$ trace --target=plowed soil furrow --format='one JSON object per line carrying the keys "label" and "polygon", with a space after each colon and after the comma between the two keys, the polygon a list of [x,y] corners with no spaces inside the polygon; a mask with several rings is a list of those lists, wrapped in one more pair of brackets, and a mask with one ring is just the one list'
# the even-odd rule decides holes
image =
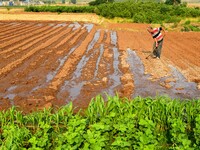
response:
{"label": "plowed soil furrow", "polygon": [[[41,37],[35,40],[35,41],[28,44],[22,47],[21,48],[20,53],[16,53],[15,56],[16,57],[12,57],[9,59],[4,59],[3,63],[0,64],[1,67],[6,65],[10,62],[14,61],[18,59],[18,57],[20,58],[23,53],[24,55],[29,52],[30,49],[35,49],[33,48],[41,47],[45,42],[46,41],[50,38],[52,38],[56,35],[54,34],[58,34],[60,32],[64,31],[64,28],[55,28],[57,29],[52,28],[53,31],[49,30],[51,31],[50,34],[46,33]],[[48,44],[47,48],[49,46]]]}
{"label": "plowed soil furrow", "polygon": [[[78,107],[87,106],[89,103],[91,98],[96,96],[98,94],[97,93],[102,95],[104,96],[105,92],[112,95],[117,91],[118,85],[116,84],[116,80],[119,80],[119,76],[116,78],[112,78],[115,76],[113,76],[116,70],[118,70],[118,64],[114,61],[117,61],[119,64],[118,58],[119,57],[115,55],[119,52],[115,51],[116,49],[117,51],[117,43],[115,43],[116,41],[114,40],[115,36],[113,36],[113,32],[106,32],[106,33],[103,37],[103,43],[104,41],[105,45],[100,45],[101,54],[101,58],[98,63],[99,63],[98,71],[96,80],[87,81],[84,85],[80,90],[80,94],[76,97],[73,99],[68,99],[70,100],[74,100],[74,105],[76,105]],[[89,64],[85,65],[87,66],[91,65],[90,64],[90,62],[88,62]],[[84,99],[84,101],[79,100],[81,99]],[[100,56],[99,54],[98,58]]]}
{"label": "plowed soil furrow", "polygon": [[121,84],[120,78],[122,75],[122,73],[120,69],[120,54],[121,56],[118,46],[118,36],[116,31],[111,31],[110,35],[111,37],[111,43],[113,46],[112,51],[113,49],[113,60],[112,65],[114,70],[113,74],[111,74],[109,75],[109,79],[112,83],[113,82],[111,86],[110,86],[108,90],[108,94],[115,96],[114,95],[116,91],[118,91],[121,86],[122,82]]}
{"label": "plowed soil furrow", "polygon": [[[184,56],[184,53],[176,52],[178,51],[173,51],[173,50],[177,48],[178,47],[172,44],[168,45],[167,44],[166,48],[172,50],[172,51],[172,53],[167,55],[173,55],[177,57],[176,60],[172,60],[172,62],[179,62],[179,68],[180,66],[183,70],[183,68],[187,68],[189,62],[187,61],[188,59],[183,59],[184,57],[188,58],[186,57],[188,56]],[[173,41],[170,42],[173,43]],[[195,64],[196,64],[196,63],[194,60]],[[198,60],[197,61],[198,63]]]}
{"label": "plowed soil furrow", "polygon": [[138,95],[145,96],[154,96],[158,93],[168,94],[175,98],[189,98],[198,97],[200,91],[196,88],[197,84],[188,81],[194,81],[199,84],[200,90],[200,60],[198,56],[200,55],[199,46],[200,38],[199,33],[193,32],[184,33],[170,32],[166,32],[166,36],[164,40],[161,59],[152,59],[154,58],[144,59],[150,54],[154,42],[151,36],[146,30],[147,25],[141,26],[137,24],[107,24],[103,26],[86,23],[58,21],[0,21],[0,109],[6,109],[14,105],[21,107],[25,111],[40,109],[63,104],[73,100],[74,107],[85,108],[89,104],[90,100],[98,94],[100,94],[105,98],[106,93],[112,96],[118,93],[121,98],[125,96],[132,98]]}
{"label": "plowed soil furrow", "polygon": [[[169,44],[171,45],[166,45],[166,48],[171,50],[174,49],[174,51],[170,53],[167,54],[168,59],[169,58],[176,57],[176,59],[171,59],[171,60],[179,69],[181,73],[183,73],[186,78],[190,81],[197,82],[200,77],[200,68],[199,63],[200,65],[200,60],[198,59],[196,59],[196,55],[189,52],[193,50],[188,49],[184,49],[186,48],[182,45],[179,45],[178,47],[172,44],[173,45]],[[175,50],[178,49],[179,51]],[[187,55],[185,54],[188,53]]]}
{"label": "plowed soil furrow", "polygon": [[70,77],[71,77],[72,74],[71,69],[75,67],[78,63],[84,54],[88,43],[86,42],[91,41],[91,37],[92,39],[95,31],[96,30],[92,30],[82,43],[78,48],[76,48],[74,52],[70,56],[65,63],[62,68],[55,77],[52,81],[50,85],[49,84],[49,88],[51,88],[55,90],[56,91],[58,90],[65,80],[63,80],[63,78]]}
{"label": "plowed soil furrow", "polygon": [[[48,99],[48,97],[53,95],[55,99],[56,97],[56,93],[59,91],[56,91],[48,87],[52,84],[50,83],[53,82],[59,73],[59,72],[63,70],[63,67],[65,63],[68,59],[69,58],[75,56],[71,54],[75,51],[75,50],[82,42],[88,34],[85,30],[82,30],[82,31],[75,35],[77,35],[77,36],[73,38],[67,47],[60,48],[57,54],[55,50],[55,54],[57,55],[52,56],[51,54],[47,59],[51,61],[47,61],[43,64],[46,66],[53,66],[55,67],[46,73],[43,73],[46,75],[41,78],[40,79],[39,84],[35,85],[34,90],[33,88],[32,93],[34,93],[34,95],[41,96],[45,96],[46,98],[44,99]],[[63,74],[63,79],[62,77],[63,83],[65,79],[70,77],[69,76],[65,76],[65,74]],[[73,68],[72,67],[70,71],[73,72]],[[47,94],[42,94],[45,93]],[[55,63],[56,61],[56,65]],[[65,57],[62,57],[63,56]],[[67,72],[66,73],[67,75]]]}
{"label": "plowed soil furrow", "polygon": [[33,33],[31,32],[33,32],[41,28],[42,27],[38,27],[34,26],[35,27],[31,27],[31,29],[26,29],[21,32],[18,34],[10,36],[1,40],[2,42],[2,44],[0,44],[0,47],[6,46],[5,43],[7,44],[7,45],[12,43],[13,41],[13,40],[17,42],[21,36],[28,36],[26,37],[31,36],[29,35]]}
{"label": "plowed soil furrow", "polygon": [[[46,84],[46,77],[49,72],[49,70],[56,70],[56,67],[59,65],[58,60],[63,54],[66,50],[67,49],[62,49],[63,52],[59,51],[59,53],[58,54],[56,49],[46,49],[45,47],[45,49],[36,54],[35,56],[27,61],[26,60],[26,65],[21,66],[18,70],[22,71],[13,74],[18,74],[18,76],[20,76],[20,79],[18,86],[18,87],[13,91],[18,93],[18,96],[23,97],[25,97],[32,94],[31,93],[33,88],[38,86],[38,88],[41,84],[44,85]],[[87,32],[85,31],[84,30],[75,35],[79,36],[83,36],[83,38],[86,38],[82,35]],[[54,43],[56,43],[60,42],[60,37],[56,38]],[[45,96],[44,95],[37,92],[37,96],[41,98],[41,97]],[[72,29],[67,29],[65,32],[69,33],[68,32],[67,30],[71,30]],[[74,41],[76,43],[77,41],[77,37]],[[27,64],[30,64],[29,67],[27,67]],[[19,78],[19,77],[15,77],[15,78]],[[39,73],[42,72],[42,74]],[[45,92],[45,90],[42,91]],[[75,43],[70,43],[73,44]]]}
{"label": "plowed soil furrow", "polygon": [[[33,48],[24,55],[20,56],[19,57],[18,55],[19,59],[15,59],[15,61],[13,61],[4,67],[0,70],[0,76],[11,71],[13,69],[21,64],[27,59],[37,52],[38,51],[47,47],[54,42],[54,37],[56,33],[58,37],[59,35],[63,33],[62,32],[65,29],[63,28],[59,29],[58,30],[58,31],[56,29],[52,32],[50,36],[48,34],[47,37],[49,37],[45,40],[44,38],[42,41],[39,42],[43,43],[42,45],[38,45],[38,46]],[[60,34],[59,31],[61,32],[61,33]],[[44,40],[46,41],[43,41]]]}
{"label": "plowed soil furrow", "polygon": [[97,61],[100,55],[100,52],[103,47],[104,34],[104,30],[101,30],[100,36],[98,41],[94,46],[93,50],[88,53],[87,56],[88,60],[85,66],[84,65],[81,73],[81,80],[88,81],[94,80],[95,76],[95,71],[98,71],[99,63],[100,59],[99,61]]}
{"label": "plowed soil furrow", "polygon": [[[12,44],[18,43],[32,35],[32,32],[29,32],[26,34],[22,34],[18,36],[20,37],[16,37],[18,38],[12,36],[8,38],[10,38],[10,40],[6,40],[0,44],[0,48],[2,49],[7,48],[12,46]],[[34,31],[33,32],[38,31],[34,29]]]}
{"label": "plowed soil furrow", "polygon": [[[111,36],[111,32],[109,32],[109,33],[106,37],[108,38],[103,40],[106,41],[106,39],[108,43],[105,47],[103,44],[99,47],[100,52],[98,58],[99,56],[101,57],[99,61],[98,62],[98,71],[96,74],[97,80],[92,83],[93,84],[94,84],[96,89],[99,89],[94,91],[96,92],[92,93],[93,97],[95,93],[102,93],[102,91],[109,92],[107,91],[113,84],[113,83],[110,75],[114,73],[114,69],[115,69],[114,65],[115,65],[113,62],[115,58],[114,57],[115,53],[113,49],[114,49],[115,46],[113,45],[111,39],[112,41],[110,34]],[[82,93],[85,93],[88,89],[89,91],[91,85],[88,86],[90,87],[84,86]],[[89,68],[92,66],[92,62],[88,62],[88,65],[85,66],[88,66]],[[95,70],[94,66],[93,68],[89,69],[88,68],[88,73],[91,69]],[[84,94],[80,94],[81,96]],[[97,60],[99,59],[97,58],[96,58]],[[107,81],[111,80],[110,81],[110,82]],[[89,94],[88,94],[88,95],[92,96]],[[116,61],[118,61],[117,59]],[[105,71],[102,71],[103,70]]]}
{"label": "plowed soil furrow", "polygon": [[[20,30],[22,23],[15,25],[6,23],[5,21],[2,26],[1,24],[1,30],[0,28],[1,33],[5,32],[4,33],[8,31],[12,30],[16,28],[19,28]],[[0,34],[0,35],[4,35],[2,34]]]}
{"label": "plowed soil furrow", "polygon": [[52,28],[48,26],[44,26],[46,27],[40,29],[35,32],[31,32],[33,33],[29,36],[25,38],[22,37],[22,39],[16,42],[2,48],[3,51],[0,52],[1,57],[3,57],[2,54],[10,52],[12,52],[13,55],[15,52],[16,51],[20,51],[23,46],[25,46],[30,43],[33,42],[39,38],[45,36],[43,35],[48,34],[52,31],[50,29]]}
{"label": "plowed soil furrow", "polygon": [[83,31],[80,29],[76,29],[78,30],[71,31],[73,32],[69,34],[71,35],[65,38],[57,44],[54,48],[59,49],[63,47],[67,47],[71,42],[74,43],[72,42],[75,37],[79,37],[79,33]]}
{"label": "plowed soil furrow", "polygon": [[35,24],[31,25],[33,24],[25,24],[21,25],[17,26],[19,27],[13,26],[11,27],[14,27],[6,31],[3,31],[0,35],[0,39],[3,40],[11,36],[13,36],[21,33],[25,31],[24,30],[33,28]]}
{"label": "plowed soil furrow", "polygon": [[[177,35],[173,35],[173,36],[178,39],[175,41],[176,40],[169,39],[166,41],[169,49],[172,51],[171,54],[172,55],[173,53],[177,53],[178,55],[178,57],[184,58],[184,62],[187,63],[195,64],[197,67],[200,63],[200,59],[195,59],[196,55],[200,55],[200,51],[196,51],[194,50],[197,45],[193,44],[195,45],[188,45],[186,44],[187,39],[184,39],[180,40]],[[192,38],[193,37],[187,36],[188,38]],[[193,39],[197,41],[199,41],[197,40],[199,39]],[[176,50],[174,49],[178,49],[178,51]],[[190,62],[187,61],[190,60]],[[191,57],[191,61],[190,59]],[[200,38],[199,40],[200,41]],[[168,44],[169,43],[171,44]],[[186,54],[188,55],[185,55]]]}
{"label": "plowed soil furrow", "polygon": [[84,85],[84,89],[86,87],[85,82],[86,84],[86,81],[82,79],[82,67],[88,65],[87,62],[90,57],[89,53],[90,54],[94,53],[93,51],[99,50],[96,47],[97,43],[99,43],[101,39],[99,39],[100,35],[100,31],[98,30],[94,35],[93,39],[91,40],[86,49],[84,54],[77,64],[76,65],[75,70],[72,72],[71,77],[73,77],[69,80],[66,80],[60,89],[59,93],[57,94],[57,98],[61,98],[65,100],[72,100],[76,99],[79,95],[82,88]]}
{"label": "plowed soil furrow", "polygon": [[[53,42],[47,47],[45,48],[54,48],[61,42],[62,42],[63,39],[70,34],[71,34],[70,31],[72,30],[67,27],[64,28],[67,28],[63,31],[62,32],[60,37],[54,42]],[[78,31],[80,31],[79,29]]]}
{"label": "plowed soil furrow", "polygon": [[10,36],[14,36],[19,35],[24,32],[28,30],[30,30],[35,27],[36,27],[35,24],[25,24],[23,25],[21,27],[21,25],[18,27],[14,27],[14,28],[7,31],[5,31],[1,34],[0,35],[0,39],[3,41],[11,39],[10,38]]}
{"label": "plowed soil furrow", "polygon": [[107,39],[106,37],[104,48],[104,51],[102,57],[101,61],[100,59],[99,71],[97,75],[97,78],[101,79],[105,77],[108,77],[110,73],[113,73],[114,71],[112,66],[113,58],[113,53],[112,46],[110,44],[111,39],[110,34],[110,32],[107,32],[106,35]]}
{"label": "plowed soil furrow", "polygon": [[[68,30],[62,32],[63,34],[64,35],[60,37],[57,41],[52,43],[47,47],[46,46],[46,50],[48,48],[54,48],[54,45],[58,45],[56,44],[59,43],[64,37],[68,35],[71,29],[67,28]],[[21,51],[17,50],[16,54],[14,51],[13,50],[11,54],[7,54],[7,56],[3,58],[8,59],[10,56],[11,58],[14,54],[14,56],[19,53],[21,53],[25,52],[26,48],[25,50],[19,50]],[[24,44],[25,47],[27,44]],[[39,36],[39,38],[41,37],[43,36]]]}

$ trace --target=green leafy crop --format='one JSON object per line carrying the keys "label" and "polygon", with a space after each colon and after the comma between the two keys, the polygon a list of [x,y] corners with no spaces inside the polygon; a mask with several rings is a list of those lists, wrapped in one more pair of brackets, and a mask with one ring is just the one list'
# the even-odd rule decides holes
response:
{"label": "green leafy crop", "polygon": [[200,100],[181,100],[171,99],[168,97],[157,97],[153,98],[149,97],[145,98],[137,97],[131,100],[126,98],[120,98],[117,95],[113,97],[107,96],[106,100],[100,95],[99,95],[92,99],[87,109],[75,114],[73,110],[72,102],[56,111],[52,111],[52,109],[45,109],[40,112],[36,112],[26,115],[18,111],[14,107],[9,110],[0,112],[0,150],[20,150],[24,149],[33,150],[63,150],[70,149],[74,150],[78,149],[85,150],[118,149],[122,150],[139,149],[149,150],[160,149],[195,150],[200,149]]}

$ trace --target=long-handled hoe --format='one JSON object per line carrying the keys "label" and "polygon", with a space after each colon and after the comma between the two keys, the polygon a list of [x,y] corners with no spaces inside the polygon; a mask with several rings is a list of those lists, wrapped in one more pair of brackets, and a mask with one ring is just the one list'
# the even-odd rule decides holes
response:
{"label": "long-handled hoe", "polygon": [[[147,59],[151,56],[152,56],[153,53],[152,52],[145,58]],[[152,50],[154,51],[156,48],[156,47]]]}

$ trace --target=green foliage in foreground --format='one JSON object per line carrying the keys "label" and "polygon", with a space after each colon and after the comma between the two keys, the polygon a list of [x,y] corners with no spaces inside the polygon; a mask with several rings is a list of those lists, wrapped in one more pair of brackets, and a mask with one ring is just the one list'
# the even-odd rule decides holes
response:
{"label": "green foliage in foreground", "polygon": [[108,96],[106,103],[101,96],[97,96],[90,103],[86,111],[83,112],[74,114],[73,111],[72,103],[68,104],[52,114],[52,110],[46,110],[25,115],[13,108],[7,111],[0,112],[0,149],[4,150],[13,149],[11,150],[26,149],[32,150],[49,149],[63,150],[70,149],[94,150],[105,149],[144,149],[148,150],[159,149],[163,149],[196,150],[200,149],[200,100],[172,100],[166,97],[146,98],[137,97],[133,100],[121,99],[117,96],[111,97]]}

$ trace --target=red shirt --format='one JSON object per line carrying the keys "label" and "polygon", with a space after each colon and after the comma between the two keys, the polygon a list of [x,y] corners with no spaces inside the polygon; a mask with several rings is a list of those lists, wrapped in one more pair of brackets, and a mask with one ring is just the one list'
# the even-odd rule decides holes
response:
{"label": "red shirt", "polygon": [[163,38],[163,36],[161,32],[162,28],[163,27],[158,27],[160,28],[154,28],[152,32],[151,33],[153,38],[157,40],[157,41],[161,41]]}

